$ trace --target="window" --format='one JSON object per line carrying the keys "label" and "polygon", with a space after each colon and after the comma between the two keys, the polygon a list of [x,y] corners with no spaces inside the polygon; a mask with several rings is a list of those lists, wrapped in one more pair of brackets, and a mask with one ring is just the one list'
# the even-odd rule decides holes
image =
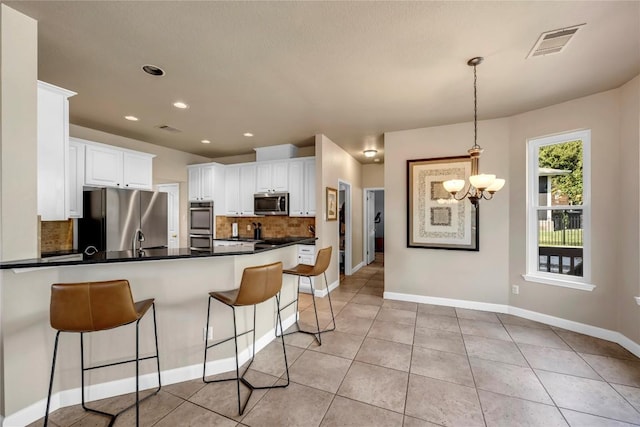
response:
{"label": "window", "polygon": [[590,130],[586,130],[528,140],[527,255],[527,273],[523,276],[526,280],[590,291],[596,286],[591,285],[590,226]]}

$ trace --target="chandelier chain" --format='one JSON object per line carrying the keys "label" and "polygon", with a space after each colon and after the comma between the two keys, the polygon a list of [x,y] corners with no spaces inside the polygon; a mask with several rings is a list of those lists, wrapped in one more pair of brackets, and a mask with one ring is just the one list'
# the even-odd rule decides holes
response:
{"label": "chandelier chain", "polygon": [[476,65],[473,66],[474,76],[474,144],[473,148],[480,148],[478,144],[477,143],[477,80]]}

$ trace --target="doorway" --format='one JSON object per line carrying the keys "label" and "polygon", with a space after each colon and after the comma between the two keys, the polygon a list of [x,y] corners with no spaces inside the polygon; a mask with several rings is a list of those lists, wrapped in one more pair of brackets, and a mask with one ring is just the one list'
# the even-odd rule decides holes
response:
{"label": "doorway", "polygon": [[384,251],[384,189],[380,188],[368,188],[364,190],[364,198],[363,202],[364,210],[364,231],[363,235],[365,240],[364,244],[366,265],[370,264],[374,262],[376,258],[376,252],[381,256]]}
{"label": "doorway", "polygon": [[157,186],[157,191],[167,193],[168,206],[167,211],[167,242],[168,248],[179,248],[179,183],[171,183],[169,184],[161,184]]}
{"label": "doorway", "polygon": [[352,275],[352,243],[351,220],[351,184],[345,181],[339,180],[339,213],[338,217],[339,221],[338,231],[339,235],[339,250],[340,274]]}

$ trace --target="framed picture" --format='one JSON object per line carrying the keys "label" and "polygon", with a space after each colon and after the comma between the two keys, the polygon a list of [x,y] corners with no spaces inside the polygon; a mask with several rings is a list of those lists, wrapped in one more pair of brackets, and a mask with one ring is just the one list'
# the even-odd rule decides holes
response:
{"label": "framed picture", "polygon": [[338,192],[336,188],[326,187],[326,217],[327,221],[334,221],[338,219]]}
{"label": "framed picture", "polygon": [[455,200],[444,188],[443,182],[452,179],[464,179],[468,184],[468,179],[471,173],[471,160],[469,156],[453,157],[411,160],[407,160],[407,247],[418,248],[445,249],[479,251],[479,216],[478,209],[466,198],[460,201]]}

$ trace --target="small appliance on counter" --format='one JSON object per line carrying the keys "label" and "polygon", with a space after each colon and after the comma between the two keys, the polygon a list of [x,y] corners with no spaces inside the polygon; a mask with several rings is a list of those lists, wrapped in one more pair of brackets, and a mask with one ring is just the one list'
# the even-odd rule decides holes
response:
{"label": "small appliance on counter", "polygon": [[231,237],[234,238],[238,238],[239,236],[238,227],[238,223],[234,222],[233,224],[232,222],[232,230]]}

